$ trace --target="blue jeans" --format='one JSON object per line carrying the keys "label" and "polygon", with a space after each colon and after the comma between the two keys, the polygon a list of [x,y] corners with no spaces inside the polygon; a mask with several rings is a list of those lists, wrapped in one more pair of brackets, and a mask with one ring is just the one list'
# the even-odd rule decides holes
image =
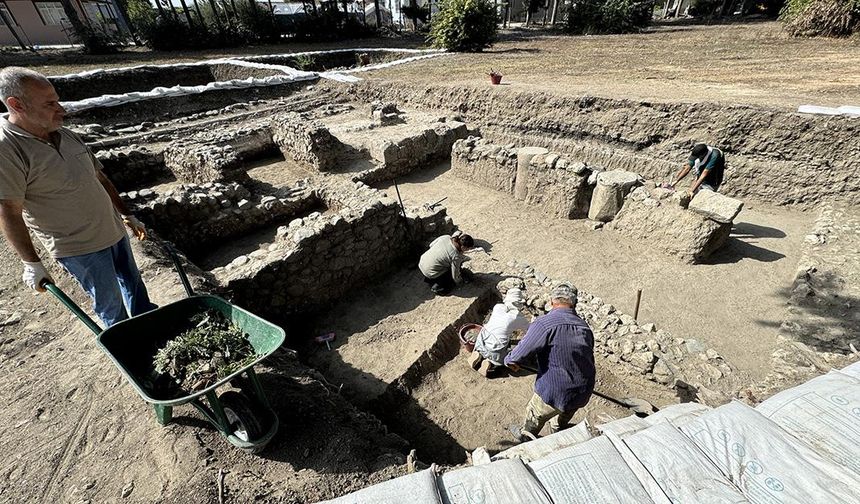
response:
{"label": "blue jeans", "polygon": [[93,301],[93,309],[106,327],[108,327],[129,317],[129,312],[132,317],[151,310],[157,307],[150,302],[146,288],[141,278],[131,250],[128,237],[124,237],[111,247],[93,253],[57,259],[64,269],[74,277]]}

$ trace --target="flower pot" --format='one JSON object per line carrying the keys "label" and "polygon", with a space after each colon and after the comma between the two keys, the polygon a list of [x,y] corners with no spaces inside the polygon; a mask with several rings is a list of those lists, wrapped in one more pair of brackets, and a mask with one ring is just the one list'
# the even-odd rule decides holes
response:
{"label": "flower pot", "polygon": [[500,84],[502,79],[502,75],[500,74],[489,74],[490,80],[492,85],[498,85]]}

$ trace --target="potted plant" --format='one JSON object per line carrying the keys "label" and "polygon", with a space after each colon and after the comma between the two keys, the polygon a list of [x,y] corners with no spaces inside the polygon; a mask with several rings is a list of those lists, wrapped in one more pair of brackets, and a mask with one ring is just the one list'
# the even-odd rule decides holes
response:
{"label": "potted plant", "polygon": [[499,85],[501,83],[502,75],[502,74],[498,72],[491,68],[489,73],[487,74],[490,78],[491,84],[495,85]]}

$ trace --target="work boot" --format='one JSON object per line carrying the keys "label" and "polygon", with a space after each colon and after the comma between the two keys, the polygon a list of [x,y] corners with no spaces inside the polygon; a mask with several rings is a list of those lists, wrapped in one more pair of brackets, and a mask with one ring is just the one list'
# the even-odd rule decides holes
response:
{"label": "work boot", "polygon": [[468,360],[469,364],[473,369],[478,370],[482,366],[483,356],[476,350],[471,353],[471,354]]}
{"label": "work boot", "polygon": [[522,443],[534,440],[538,439],[529,432],[524,430],[521,426],[516,424],[509,425],[509,430],[517,442]]}
{"label": "work boot", "polygon": [[483,377],[487,378],[491,375],[495,368],[492,363],[488,360],[483,360],[480,364],[478,371]]}

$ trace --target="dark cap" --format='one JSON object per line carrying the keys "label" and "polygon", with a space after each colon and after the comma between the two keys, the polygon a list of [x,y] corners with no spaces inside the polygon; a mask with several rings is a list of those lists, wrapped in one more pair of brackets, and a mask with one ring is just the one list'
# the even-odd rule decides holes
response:
{"label": "dark cap", "polygon": [[701,143],[694,145],[691,154],[688,160],[691,162],[695,162],[695,160],[699,159],[703,159],[708,153],[708,147],[705,143]]}

